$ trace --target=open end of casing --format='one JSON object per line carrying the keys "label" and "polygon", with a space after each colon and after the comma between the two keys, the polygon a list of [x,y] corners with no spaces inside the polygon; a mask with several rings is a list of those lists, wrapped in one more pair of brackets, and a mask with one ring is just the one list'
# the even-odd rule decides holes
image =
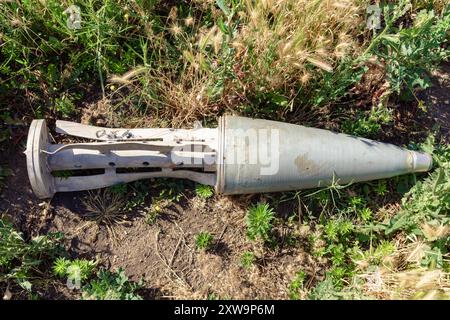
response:
{"label": "open end of casing", "polygon": [[49,170],[47,164],[47,154],[41,151],[46,150],[48,143],[48,131],[45,120],[33,120],[30,126],[27,143],[27,148],[25,152],[27,157],[27,169],[30,183],[34,192],[41,199],[50,198],[55,194],[54,179]]}

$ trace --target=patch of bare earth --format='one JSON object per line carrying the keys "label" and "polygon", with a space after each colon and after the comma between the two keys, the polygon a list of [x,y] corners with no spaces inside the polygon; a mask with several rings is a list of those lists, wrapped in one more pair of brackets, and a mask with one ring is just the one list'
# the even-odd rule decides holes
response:
{"label": "patch of bare earth", "polygon": [[[209,296],[238,299],[284,299],[288,298],[288,286],[298,270],[305,270],[313,276],[320,274],[319,267],[301,246],[268,251],[262,247],[256,250],[258,261],[252,268],[246,269],[241,266],[242,252],[253,249],[253,244],[246,240],[245,213],[244,206],[237,203],[235,198],[219,197],[206,201],[193,197],[184,205],[174,204],[165,209],[154,225],[148,225],[142,216],[137,215],[130,219],[127,224],[114,226],[116,237],[112,237],[105,228],[83,218],[83,208],[76,194],[55,196],[52,207],[52,219],[46,224],[49,231],[63,231],[67,237],[69,250],[82,257],[99,259],[103,265],[113,270],[121,268],[134,280],[144,279],[148,293],[147,298],[167,298],[174,299],[185,298],[204,299]],[[195,249],[195,235],[203,231],[209,231],[215,239],[211,249],[205,252]]]}
{"label": "patch of bare earth", "polygon": [[432,73],[432,77],[433,86],[429,89],[421,94],[420,96],[424,101],[431,119],[435,124],[439,126],[442,137],[448,144],[450,141],[450,61],[441,65],[441,67]]}

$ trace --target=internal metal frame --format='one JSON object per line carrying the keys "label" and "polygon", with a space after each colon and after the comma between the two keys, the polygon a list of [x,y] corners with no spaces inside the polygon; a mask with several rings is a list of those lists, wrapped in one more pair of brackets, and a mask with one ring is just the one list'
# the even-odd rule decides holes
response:
{"label": "internal metal frame", "polygon": [[[66,121],[56,121],[56,132],[64,135],[97,141],[86,143],[54,144],[49,143],[49,134],[45,120],[34,120],[30,127],[26,151],[28,172],[33,190],[39,198],[48,198],[57,192],[65,192],[95,189],[143,179],[164,177],[169,178],[184,178],[203,184],[214,186],[216,182],[216,166],[215,162],[218,130],[198,127],[189,130],[183,129],[157,129],[153,128],[145,129],[112,129],[80,124]],[[74,171],[82,173],[78,176],[58,177],[51,174],[58,171]],[[104,173],[91,175],[83,173],[95,169],[103,169]]]}

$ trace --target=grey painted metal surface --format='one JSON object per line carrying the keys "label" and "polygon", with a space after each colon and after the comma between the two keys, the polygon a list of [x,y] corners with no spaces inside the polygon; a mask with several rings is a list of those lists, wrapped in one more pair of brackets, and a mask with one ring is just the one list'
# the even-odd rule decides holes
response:
{"label": "grey painted metal surface", "polygon": [[[403,149],[392,145],[323,130],[278,122],[240,117],[225,116],[220,119],[218,128],[211,129],[198,127],[191,129],[110,129],[57,120],[56,132],[95,141],[90,143],[53,144],[49,143],[47,127],[44,120],[34,120],[30,126],[26,150],[29,179],[35,194],[40,198],[49,198],[55,193],[94,189],[149,178],[167,177],[189,179],[200,183],[214,186],[219,193],[230,194],[270,192],[322,187],[334,182],[341,184],[385,178],[413,172],[423,172],[429,170],[432,164],[430,155]],[[56,177],[51,173],[62,170],[77,170],[80,176]],[[86,172],[94,169],[104,171],[93,175]]]}
{"label": "grey painted metal surface", "polygon": [[[221,123],[224,140],[221,145],[224,161],[218,171],[218,179],[217,190],[222,193],[231,194],[270,192],[312,188],[330,185],[334,181],[343,184],[379,179],[415,172],[424,172],[430,169],[432,165],[432,159],[430,155],[418,152],[409,151],[393,145],[324,130],[272,121],[246,118],[242,117],[223,117]],[[242,138],[242,130],[250,135],[261,130],[276,130],[278,134],[278,142],[269,138],[267,142],[269,151],[272,144],[279,144],[272,149],[278,150],[278,170],[276,174],[262,175],[260,169],[269,167],[267,163],[262,163],[259,158],[257,163],[244,162],[227,164],[227,159],[234,157],[239,150],[248,150],[247,155],[256,154],[260,148],[259,141],[255,143],[255,139]]]}

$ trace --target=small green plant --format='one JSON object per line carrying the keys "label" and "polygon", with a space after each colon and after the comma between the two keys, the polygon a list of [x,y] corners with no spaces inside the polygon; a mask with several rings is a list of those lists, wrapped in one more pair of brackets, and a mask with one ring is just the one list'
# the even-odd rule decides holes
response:
{"label": "small green plant", "polygon": [[373,213],[371,209],[369,208],[364,208],[362,209],[357,211],[359,219],[360,218],[364,223],[368,222],[372,219],[373,215]]}
{"label": "small green plant", "polygon": [[63,257],[59,257],[54,261],[53,266],[53,271],[55,275],[62,278],[66,276],[68,280],[77,281],[81,282],[87,280],[93,273],[97,265],[97,261],[81,259],[70,260]]}
{"label": "small green plant", "polygon": [[353,244],[352,242],[354,235],[355,227],[352,221],[340,218],[341,219],[332,219],[328,220],[324,227],[324,233],[322,237],[326,244],[322,252],[332,263],[331,267],[327,272],[328,277],[333,280],[336,287],[342,287],[344,283],[343,279],[352,277],[353,275],[354,266],[347,254],[351,252]]}
{"label": "small green plant", "polygon": [[392,120],[392,111],[386,107],[381,106],[373,108],[367,113],[358,112],[356,115],[356,119],[349,119],[343,122],[342,126],[343,132],[354,135],[364,137],[369,137],[373,138],[377,136],[380,132],[382,128],[381,125],[390,123]]}
{"label": "small green plant", "polygon": [[215,301],[215,300],[219,300],[221,298],[215,293],[208,293],[207,298],[206,296],[206,300]]}
{"label": "small green plant", "polygon": [[301,292],[304,288],[304,284],[306,277],[306,273],[303,271],[298,271],[289,286],[289,295],[291,300],[297,300],[301,298]]}
{"label": "small green plant", "polygon": [[382,196],[384,196],[387,192],[387,185],[385,180],[379,180],[375,186],[374,188],[373,188],[377,195]]}
{"label": "small green plant", "polygon": [[245,251],[242,255],[240,260],[242,267],[244,267],[246,269],[250,269],[254,264],[256,259],[254,253],[250,251]]}
{"label": "small green plant", "polygon": [[207,185],[197,184],[195,189],[196,193],[200,198],[207,199],[213,196],[214,192],[212,187]]}
{"label": "small green plant", "polygon": [[260,204],[252,207],[248,212],[246,217],[247,229],[247,235],[250,240],[255,240],[259,239],[267,242],[270,238],[270,234],[272,229],[272,222],[274,218],[274,213],[272,208],[270,208],[268,204]]}
{"label": "small green plant", "polygon": [[357,136],[366,137],[374,137],[380,132],[381,128],[380,124],[368,118],[361,115],[358,115],[356,119],[350,119],[346,120],[343,124],[343,132],[353,135]]}
{"label": "small green plant", "polygon": [[128,185],[124,183],[121,183],[114,185],[110,187],[109,186],[109,190],[113,193],[117,194],[120,196],[126,196],[128,192]]}
{"label": "small green plant", "polygon": [[55,110],[61,113],[64,117],[68,117],[69,116],[75,112],[75,106],[71,99],[68,97],[64,95],[64,96],[55,99],[54,106],[55,106]]}
{"label": "small green plant", "polygon": [[201,232],[195,236],[195,243],[197,250],[204,251],[208,250],[211,246],[213,242],[214,239],[212,235],[208,232]]}
{"label": "small green plant", "polygon": [[166,200],[172,202],[177,202],[181,199],[182,195],[182,190],[184,189],[184,185],[182,180],[166,179],[159,179],[156,184],[156,186],[161,188],[161,190],[158,197],[157,196],[157,200]]}
{"label": "small green plant", "polygon": [[320,282],[312,289],[308,295],[308,299],[313,300],[356,300],[369,299],[369,297],[365,296],[363,292],[353,287],[345,288],[336,287],[335,283],[331,277],[327,276],[324,280]]}
{"label": "small green plant", "polygon": [[323,281],[319,282],[309,294],[308,297],[311,300],[337,300],[341,298],[341,295],[340,290],[335,287],[333,282],[331,278],[330,277],[326,277]]}
{"label": "small green plant", "polygon": [[378,266],[382,264],[388,256],[389,257],[396,249],[395,244],[390,241],[383,240],[376,246],[371,246],[368,250],[364,251],[355,248],[352,254],[352,259],[353,259],[360,264],[366,264],[372,266]]}
{"label": "small green plant", "polygon": [[89,282],[89,283],[82,288],[82,298],[88,300],[142,300],[142,297],[137,292],[142,286],[143,282],[136,283],[129,280],[124,271],[125,270],[120,269],[116,272],[112,272],[102,269],[97,273],[97,277]]}
{"label": "small green plant", "polygon": [[351,209],[355,211],[359,208],[363,207],[365,205],[365,201],[363,197],[361,196],[353,196],[349,198],[348,205]]}
{"label": "small green plant", "polygon": [[324,230],[325,232],[325,237],[328,241],[335,242],[339,240],[340,239],[346,239],[351,233],[354,229],[353,222],[349,220],[331,219],[325,224]]}
{"label": "small green plant", "polygon": [[150,225],[154,225],[156,222],[160,214],[160,212],[156,210],[152,209],[150,209],[147,213],[145,217],[145,222]]}
{"label": "small green plant", "polygon": [[162,211],[162,210],[165,205],[165,201],[157,201],[154,203],[152,203],[150,207],[149,207],[145,217],[145,222],[150,225],[151,225],[155,224]]}
{"label": "small green plant", "polygon": [[127,185],[126,189],[122,186],[118,187],[117,190],[118,194],[124,196],[126,195],[125,211],[131,211],[144,206],[146,198],[149,192],[149,187],[148,182],[144,181],[137,181]]}

